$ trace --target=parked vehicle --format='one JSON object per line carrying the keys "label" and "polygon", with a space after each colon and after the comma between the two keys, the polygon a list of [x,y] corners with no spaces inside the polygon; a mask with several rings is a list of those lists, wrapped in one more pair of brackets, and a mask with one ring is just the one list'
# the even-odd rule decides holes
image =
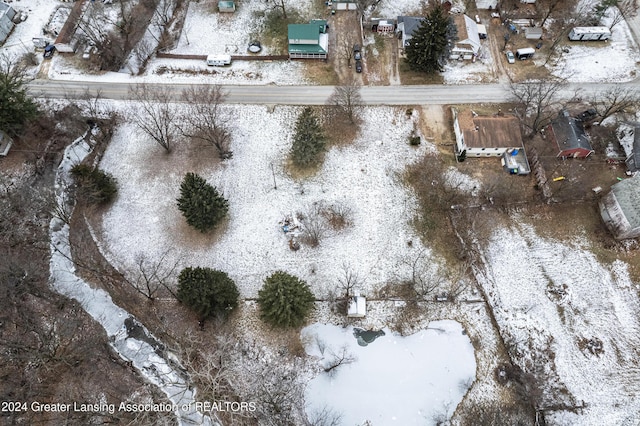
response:
{"label": "parked vehicle", "polygon": [[54,45],[52,44],[45,46],[44,51],[43,58],[46,59],[51,59],[54,54],[56,49]]}
{"label": "parked vehicle", "polygon": [[355,68],[357,73],[361,73],[362,71],[362,62],[360,60],[356,60],[355,64]]}
{"label": "parked vehicle", "polygon": [[513,52],[509,50],[505,52],[508,64],[514,64],[515,62],[515,58],[513,53],[511,53]]}
{"label": "parked vehicle", "polygon": [[521,48],[516,51],[516,57],[520,60],[526,60],[534,56],[535,52],[535,48]]}
{"label": "parked vehicle", "polygon": [[359,44],[354,44],[353,48],[354,58],[357,61],[361,60],[362,58],[360,46]]}
{"label": "parked vehicle", "polygon": [[93,45],[89,45],[84,49],[82,57],[85,61],[86,60],[90,59],[92,55],[96,53],[97,49]]}
{"label": "parked vehicle", "polygon": [[206,61],[208,66],[223,66],[231,64],[231,56],[229,55],[208,55]]}

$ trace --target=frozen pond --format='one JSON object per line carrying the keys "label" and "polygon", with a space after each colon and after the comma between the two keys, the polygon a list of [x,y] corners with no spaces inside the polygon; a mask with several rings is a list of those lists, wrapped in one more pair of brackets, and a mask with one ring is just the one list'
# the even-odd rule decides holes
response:
{"label": "frozen pond", "polygon": [[[341,414],[341,425],[361,425],[367,420],[374,425],[400,425],[404,426],[434,424],[439,420],[449,419],[475,378],[476,364],[472,344],[457,321],[446,320],[431,322],[427,329],[404,338],[385,329],[385,335],[379,337],[365,347],[359,345],[352,327],[343,328],[338,326],[317,323],[302,329],[302,337],[307,354],[317,357],[321,369],[317,376],[309,383],[306,392],[307,412],[309,416],[326,408]],[[327,373],[325,370],[344,354],[355,361],[340,366]]]}

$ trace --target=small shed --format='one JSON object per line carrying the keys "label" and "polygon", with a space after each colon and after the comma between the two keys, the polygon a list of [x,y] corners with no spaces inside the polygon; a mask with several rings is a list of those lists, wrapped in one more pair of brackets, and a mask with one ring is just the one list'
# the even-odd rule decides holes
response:
{"label": "small shed", "polygon": [[224,13],[231,13],[235,12],[236,8],[236,3],[232,0],[219,0],[218,3],[218,8],[219,12]]}
{"label": "small shed", "polygon": [[0,156],[4,156],[3,157],[7,155],[11,147],[13,142],[12,140],[4,131],[0,130]]}
{"label": "small shed", "polygon": [[640,237],[640,176],[636,176],[624,180],[612,186],[610,192],[602,198],[599,205],[601,216],[606,226],[617,240],[627,239]]}
{"label": "small shed", "polygon": [[348,318],[364,318],[366,315],[366,298],[357,294],[351,297],[349,301],[347,315]]}
{"label": "small shed", "polygon": [[526,39],[537,40],[542,39],[543,33],[543,29],[538,27],[524,27],[525,37]]}

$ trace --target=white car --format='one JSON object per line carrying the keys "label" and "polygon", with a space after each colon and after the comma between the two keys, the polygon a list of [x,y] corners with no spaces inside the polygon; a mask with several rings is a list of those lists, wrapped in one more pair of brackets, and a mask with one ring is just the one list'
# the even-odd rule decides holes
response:
{"label": "white car", "polygon": [[507,60],[509,64],[513,64],[515,63],[515,59],[514,54],[510,51],[509,50],[505,52],[507,59]]}

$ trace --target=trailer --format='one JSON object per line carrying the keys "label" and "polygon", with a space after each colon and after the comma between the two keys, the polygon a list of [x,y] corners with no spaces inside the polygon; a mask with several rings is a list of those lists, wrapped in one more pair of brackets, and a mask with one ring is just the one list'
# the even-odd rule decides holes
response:
{"label": "trailer", "polygon": [[611,32],[608,27],[602,26],[592,27],[574,27],[570,32],[568,36],[569,40],[576,41],[597,41],[608,40],[611,36]]}
{"label": "trailer", "polygon": [[525,60],[531,58],[535,53],[535,49],[533,48],[521,48],[516,51],[516,57],[521,60]]}
{"label": "trailer", "polygon": [[206,61],[208,66],[223,66],[231,64],[231,56],[229,55],[208,55]]}

